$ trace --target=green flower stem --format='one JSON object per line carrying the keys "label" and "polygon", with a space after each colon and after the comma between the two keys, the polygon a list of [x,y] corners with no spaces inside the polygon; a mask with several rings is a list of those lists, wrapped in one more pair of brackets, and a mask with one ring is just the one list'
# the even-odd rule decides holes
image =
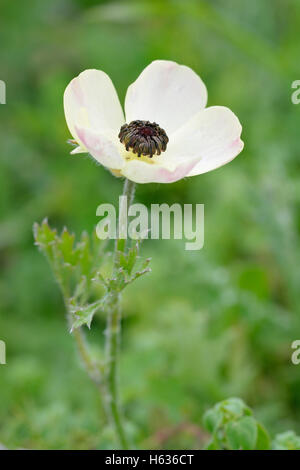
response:
{"label": "green flower stem", "polygon": [[[133,201],[135,189],[135,183],[131,181],[126,179],[124,183],[123,192],[123,196],[126,196],[125,204],[123,203],[120,208],[119,219],[119,233],[123,233],[126,229],[127,223],[128,209]],[[119,254],[125,251],[126,245],[126,238],[118,237],[116,241],[115,252],[114,267],[115,273],[119,267]]]}
{"label": "green flower stem", "polygon": [[[129,446],[124,429],[121,408],[120,410],[118,387],[118,362],[121,328],[121,296],[120,292],[116,291],[111,293],[111,297],[109,303],[107,315],[106,342],[106,384],[107,390],[106,395],[107,403],[110,413],[110,417],[119,441],[123,449],[128,449]],[[127,197],[127,204],[121,204],[119,218],[119,235],[126,226],[127,212],[133,199],[134,195],[135,184],[126,179],[124,184],[123,195]],[[114,269],[115,276],[120,267],[120,254],[126,250],[126,239],[118,237],[115,246]]]}

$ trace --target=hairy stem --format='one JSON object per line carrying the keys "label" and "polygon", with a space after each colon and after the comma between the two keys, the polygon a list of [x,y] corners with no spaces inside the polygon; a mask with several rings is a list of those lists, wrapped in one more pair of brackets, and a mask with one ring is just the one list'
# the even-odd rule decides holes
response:
{"label": "hairy stem", "polygon": [[[95,360],[91,352],[84,333],[81,326],[80,328],[76,328],[72,331],[72,335],[75,341],[77,352],[81,361],[82,365],[92,381],[99,390],[105,415],[107,419],[109,419],[110,413],[109,409],[107,405],[107,387],[105,386],[102,367],[100,369],[100,364]],[[59,282],[59,286],[61,290],[64,301],[66,312],[67,322],[70,329],[72,325],[72,318],[68,302],[69,294],[68,290],[62,281],[58,276]]]}
{"label": "hairy stem", "polygon": [[103,394],[104,391],[103,386],[103,381],[101,375],[100,369],[90,352],[84,333],[81,327],[73,330],[72,334],[75,340],[76,345],[79,356],[86,371],[91,379]]}
{"label": "hairy stem", "polygon": [[[129,448],[124,428],[123,423],[122,413],[119,401],[118,382],[118,360],[120,343],[121,325],[121,294],[118,292],[112,292],[108,308],[107,317],[106,340],[106,383],[107,391],[106,393],[107,405],[109,409],[111,421],[113,425],[120,444],[124,450]],[[115,245],[114,268],[115,275],[120,267],[119,259],[120,254],[126,250],[126,240],[124,231],[126,226],[127,213],[134,196],[135,184],[126,179],[124,184],[123,195],[127,197],[122,199],[122,203],[120,207],[119,222],[119,234]]]}

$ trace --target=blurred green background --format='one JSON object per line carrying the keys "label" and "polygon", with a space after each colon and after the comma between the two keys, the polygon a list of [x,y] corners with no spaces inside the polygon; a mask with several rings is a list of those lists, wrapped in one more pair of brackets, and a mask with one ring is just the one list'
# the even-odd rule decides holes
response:
{"label": "blurred green background", "polygon": [[[86,156],[70,156],[66,141],[69,136],[63,115],[62,96],[67,83],[85,68],[101,68],[110,75],[123,102],[127,87],[151,60],[168,58],[192,67],[206,83],[209,95],[208,105],[229,106],[242,121],[245,151],[230,164],[213,172],[169,185],[139,185],[135,199],[146,204],[160,202],[205,203],[205,247],[200,252],[187,252],[179,241],[145,241],[142,247],[143,255],[152,256],[152,274],[141,279],[125,291],[121,372],[122,398],[131,433],[140,448],[199,448],[205,440],[201,422],[203,412],[217,401],[232,396],[239,396],[247,402],[272,434],[291,428],[300,433],[300,368],[290,362],[292,341],[300,338],[299,272],[300,252],[298,237],[300,222],[299,106],[291,104],[291,83],[299,78],[299,52],[300,4],[295,0],[215,0],[119,1],[65,0],[14,2],[2,0],[0,24],[1,60],[0,78],[7,84],[7,105],[1,105],[0,236],[0,338],[7,343],[7,365],[0,366],[0,442],[11,448],[62,449],[113,448],[115,442],[103,419],[97,391],[78,363],[72,339],[66,328],[63,303],[46,261],[33,245],[32,224],[48,216],[50,224],[61,229],[65,225],[77,234],[86,229],[92,231],[97,222],[96,207],[103,202],[117,202],[123,183]],[[95,318],[90,336],[95,345],[103,338],[104,319]]]}

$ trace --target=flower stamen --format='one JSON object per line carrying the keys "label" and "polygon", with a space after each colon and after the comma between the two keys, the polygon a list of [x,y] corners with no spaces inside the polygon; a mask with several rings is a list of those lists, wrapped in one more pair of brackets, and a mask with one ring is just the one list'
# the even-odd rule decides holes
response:
{"label": "flower stamen", "polygon": [[159,155],[166,150],[169,139],[164,129],[160,128],[158,124],[154,122],[152,123],[149,121],[136,120],[124,125],[121,128],[118,136],[121,143],[125,144],[126,151],[131,151],[139,157],[143,156],[147,156],[151,158],[155,155]]}

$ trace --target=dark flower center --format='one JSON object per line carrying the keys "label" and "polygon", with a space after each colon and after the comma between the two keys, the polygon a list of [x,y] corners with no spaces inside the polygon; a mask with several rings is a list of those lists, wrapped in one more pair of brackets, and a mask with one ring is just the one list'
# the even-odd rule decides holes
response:
{"label": "dark flower center", "polygon": [[119,133],[119,140],[124,144],[127,151],[131,150],[134,153],[138,155],[138,157],[147,156],[151,158],[155,155],[159,155],[166,150],[169,139],[164,129],[160,128],[158,124],[154,122],[152,123],[149,121],[136,120],[122,126]]}

